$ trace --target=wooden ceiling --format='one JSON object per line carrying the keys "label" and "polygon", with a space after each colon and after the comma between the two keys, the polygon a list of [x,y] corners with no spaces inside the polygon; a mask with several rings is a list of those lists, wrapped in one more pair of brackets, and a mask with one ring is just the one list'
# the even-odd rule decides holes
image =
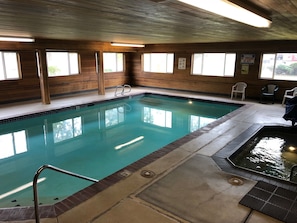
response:
{"label": "wooden ceiling", "polygon": [[256,28],[243,24],[200,10],[192,8],[175,0],[24,0],[0,0],[0,35],[5,36],[31,36],[37,38],[55,39],[76,40],[86,40],[110,42],[121,42],[151,44],[174,43],[227,42],[270,40],[297,40],[297,0],[242,0],[242,2],[250,2],[259,6],[263,9],[269,12],[272,19],[272,26],[269,28]]}

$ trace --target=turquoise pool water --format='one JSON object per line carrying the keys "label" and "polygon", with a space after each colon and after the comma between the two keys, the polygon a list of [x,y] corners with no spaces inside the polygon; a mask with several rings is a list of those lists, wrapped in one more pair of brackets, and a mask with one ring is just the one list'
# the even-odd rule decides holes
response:
{"label": "turquoise pool water", "polygon": [[[36,114],[32,117],[18,118],[14,120],[2,121],[0,125],[0,207],[26,206],[33,205],[32,179],[37,169],[44,164],[49,164],[70,171],[100,180],[151,153],[176,140],[212,122],[230,112],[235,110],[240,106],[233,104],[217,103],[191,99],[148,94],[143,94],[136,96],[85,105],[81,105],[58,111],[54,111],[44,114]],[[52,204],[88,186],[91,182],[86,181],[51,171],[46,170],[41,173],[38,184],[39,200],[42,204]]]}

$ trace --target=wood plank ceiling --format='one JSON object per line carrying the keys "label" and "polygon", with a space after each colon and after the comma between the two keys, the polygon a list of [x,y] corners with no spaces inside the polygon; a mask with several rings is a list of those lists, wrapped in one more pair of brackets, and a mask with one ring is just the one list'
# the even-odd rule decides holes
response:
{"label": "wood plank ceiling", "polygon": [[297,0],[241,0],[244,2],[250,2],[259,6],[263,9],[268,11],[272,19],[272,26],[269,28],[256,28],[243,24],[200,10],[192,8],[175,0],[64,0],[0,0],[0,35],[5,36],[31,36],[37,38],[62,39],[69,40],[88,40],[113,42],[122,42],[152,44],[169,43],[225,42],[271,40],[297,40]]}

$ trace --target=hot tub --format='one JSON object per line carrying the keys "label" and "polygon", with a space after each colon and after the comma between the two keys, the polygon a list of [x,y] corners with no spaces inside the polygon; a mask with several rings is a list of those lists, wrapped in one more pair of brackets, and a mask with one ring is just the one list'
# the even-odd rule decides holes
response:
{"label": "hot tub", "polygon": [[228,157],[228,159],[234,166],[251,171],[282,180],[293,182],[297,182],[297,127],[279,126],[263,126],[250,137],[244,144]]}

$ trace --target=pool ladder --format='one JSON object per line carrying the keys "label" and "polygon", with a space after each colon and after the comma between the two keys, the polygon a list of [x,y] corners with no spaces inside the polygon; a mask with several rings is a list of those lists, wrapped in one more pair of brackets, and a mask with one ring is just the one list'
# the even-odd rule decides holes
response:
{"label": "pool ladder", "polygon": [[98,180],[81,175],[68,171],[55,167],[51,165],[42,165],[37,171],[34,176],[33,183],[34,204],[34,206],[36,223],[40,223],[39,209],[38,198],[37,181],[40,174],[43,170],[48,169],[68,175],[82,179],[94,182],[98,182],[100,180]]}
{"label": "pool ladder", "polygon": [[124,95],[126,93],[132,92],[131,91],[131,86],[127,84],[123,84],[125,85],[120,85],[116,86],[115,92],[115,96]]}
{"label": "pool ladder", "polygon": [[297,170],[297,165],[295,165],[291,168],[290,175],[290,181],[293,181],[294,177],[294,174],[293,174],[295,170],[296,168]]}

